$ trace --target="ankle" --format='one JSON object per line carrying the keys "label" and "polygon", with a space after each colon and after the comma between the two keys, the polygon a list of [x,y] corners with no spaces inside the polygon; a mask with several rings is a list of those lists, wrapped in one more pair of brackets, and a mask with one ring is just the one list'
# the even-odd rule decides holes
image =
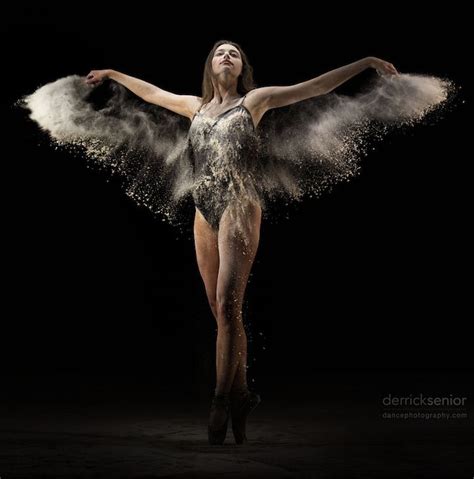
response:
{"label": "ankle", "polygon": [[240,387],[238,388],[232,389],[230,392],[230,397],[238,397],[245,396],[249,394],[249,390],[248,387]]}
{"label": "ankle", "polygon": [[230,402],[231,394],[228,392],[221,392],[215,391],[214,395],[212,399],[212,402],[216,404],[222,404],[224,405]]}

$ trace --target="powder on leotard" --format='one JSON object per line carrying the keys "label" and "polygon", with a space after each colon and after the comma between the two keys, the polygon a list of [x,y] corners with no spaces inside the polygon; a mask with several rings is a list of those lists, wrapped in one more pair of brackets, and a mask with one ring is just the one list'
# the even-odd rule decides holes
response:
{"label": "powder on leotard", "polygon": [[[43,86],[21,100],[21,104],[30,110],[30,116],[50,137],[55,144],[72,148],[112,174],[118,174],[123,178],[126,193],[138,203],[146,206],[153,212],[171,219],[179,218],[181,201],[209,186],[208,204],[222,205],[222,200],[233,200],[235,218],[249,199],[260,201],[263,207],[270,200],[281,197],[298,200],[308,194],[319,194],[337,182],[348,180],[358,173],[361,160],[376,140],[380,140],[391,128],[415,124],[446,103],[456,89],[451,82],[432,76],[403,74],[379,78],[363,92],[350,97],[333,93],[297,103],[289,107],[268,112],[257,129],[260,146],[253,151],[241,143],[239,138],[251,138],[240,129],[249,119],[242,108],[221,117],[214,127],[217,136],[211,136],[207,144],[198,145],[208,140],[196,134],[192,139],[189,120],[158,107],[145,103],[133,96],[123,87],[113,82],[93,90],[78,76],[69,76]],[[200,155],[198,168],[191,157],[197,150]],[[209,159],[204,161],[201,153],[209,151]],[[102,98],[98,93],[106,90]],[[208,120],[200,119],[203,125]]]}

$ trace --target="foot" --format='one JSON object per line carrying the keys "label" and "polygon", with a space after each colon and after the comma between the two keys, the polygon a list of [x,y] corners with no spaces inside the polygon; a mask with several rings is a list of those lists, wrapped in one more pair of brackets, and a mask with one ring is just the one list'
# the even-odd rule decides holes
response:
{"label": "foot", "polygon": [[208,430],[208,440],[211,445],[223,444],[227,431],[228,423],[230,412],[230,400],[228,394],[223,394],[221,395],[215,395],[212,400],[210,411]]}
{"label": "foot", "polygon": [[232,428],[236,444],[240,444],[247,443],[246,430],[246,424],[248,415],[256,408],[261,401],[260,397],[257,393],[248,390],[230,393],[232,425]]}

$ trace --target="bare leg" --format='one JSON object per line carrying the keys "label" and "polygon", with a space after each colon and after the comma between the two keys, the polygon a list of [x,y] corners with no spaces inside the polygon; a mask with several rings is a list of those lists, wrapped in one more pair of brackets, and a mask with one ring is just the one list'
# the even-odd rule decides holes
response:
{"label": "bare leg", "polygon": [[[243,299],[243,295],[258,244],[261,213],[259,206],[252,206],[250,217],[251,221],[248,228],[245,232],[249,246],[245,246],[244,237],[232,235],[232,225],[230,219],[223,216],[219,234],[223,238],[230,236],[237,245],[241,257],[245,257],[249,268],[248,273],[244,274],[247,278],[241,288],[241,296],[239,317],[241,326],[236,334],[239,342],[239,351],[237,369],[234,374],[231,391],[247,390],[247,339],[242,322],[241,307]],[[220,265],[218,237],[216,232],[210,226],[200,212],[196,209],[194,228],[194,233],[197,261],[200,273],[203,280],[210,307],[218,325],[217,300],[217,285]],[[221,375],[222,365],[222,354],[218,335],[216,350],[216,367],[217,377]]]}
{"label": "bare leg", "polygon": [[197,261],[199,270],[204,283],[206,293],[211,310],[217,322],[217,309],[216,298],[217,282],[219,267],[219,257],[217,232],[215,232],[207,222],[201,213],[196,209],[194,225],[194,237]]}
{"label": "bare leg", "polygon": [[218,331],[216,351],[216,394],[228,394],[231,390],[247,389],[246,374],[247,350],[247,340],[242,318],[242,306],[246,287],[258,246],[260,234],[261,214],[261,209],[258,204],[252,203],[247,207],[245,224],[241,228],[237,227],[228,210],[222,216],[218,232],[219,268],[216,294]]}

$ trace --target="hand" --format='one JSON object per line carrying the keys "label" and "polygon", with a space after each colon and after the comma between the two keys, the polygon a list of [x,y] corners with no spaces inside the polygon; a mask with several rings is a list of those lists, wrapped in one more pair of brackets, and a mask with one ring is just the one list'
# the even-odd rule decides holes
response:
{"label": "hand", "polygon": [[381,75],[385,74],[394,75],[400,74],[399,73],[392,63],[388,62],[376,57],[369,57],[370,67],[376,69],[377,73],[381,74]]}
{"label": "hand", "polygon": [[110,70],[92,70],[87,76],[85,80],[86,83],[94,86],[95,85],[100,84],[103,80],[108,78]]}

